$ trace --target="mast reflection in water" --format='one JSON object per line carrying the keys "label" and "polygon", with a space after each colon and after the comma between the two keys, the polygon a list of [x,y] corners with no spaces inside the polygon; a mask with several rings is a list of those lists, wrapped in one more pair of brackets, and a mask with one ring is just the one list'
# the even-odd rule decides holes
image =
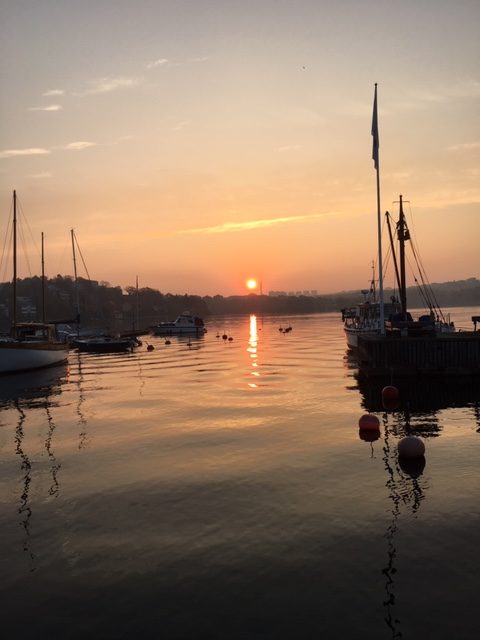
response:
{"label": "mast reflection in water", "polygon": [[[381,390],[357,384],[354,364],[345,359],[344,337],[339,314],[295,316],[210,318],[207,333],[199,342],[151,337],[134,354],[70,354],[68,372],[44,372],[37,381],[22,377],[0,384],[0,472],[2,483],[0,514],[1,571],[2,629],[7,637],[90,638],[273,638],[429,638],[476,637],[476,585],[479,568],[478,535],[478,398],[474,387],[458,393],[450,386],[423,404],[430,390],[401,389],[401,405],[391,412],[381,406]],[[397,441],[407,433],[421,434],[426,444],[425,460],[413,469],[397,458]],[[358,438],[358,419],[367,410],[377,414],[382,425],[378,435],[366,442]],[[225,331],[233,340],[218,339]],[[294,328],[286,334],[278,326]]]}

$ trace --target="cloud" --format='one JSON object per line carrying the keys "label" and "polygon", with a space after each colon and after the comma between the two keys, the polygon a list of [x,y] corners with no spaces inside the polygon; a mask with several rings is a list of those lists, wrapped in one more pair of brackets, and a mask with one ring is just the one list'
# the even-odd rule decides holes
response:
{"label": "cloud", "polygon": [[480,142],[472,142],[468,143],[463,143],[455,145],[450,146],[448,147],[448,151],[457,152],[475,150],[480,148]]}
{"label": "cloud", "polygon": [[46,97],[56,96],[60,96],[65,94],[65,91],[61,89],[54,89],[44,92],[42,95]]}
{"label": "cloud", "polygon": [[204,62],[209,60],[211,58],[208,56],[198,56],[200,57],[195,57],[188,60],[188,62],[193,63],[199,63]]}
{"label": "cloud", "polygon": [[78,142],[73,142],[68,144],[63,147],[63,149],[68,150],[83,150],[90,147],[95,146],[96,146],[96,143],[92,142],[84,141],[76,141]]}
{"label": "cloud", "polygon": [[50,105],[46,106],[36,107],[31,107],[27,110],[32,111],[41,111],[52,112],[61,110],[64,108],[60,105]]}
{"label": "cloud", "polygon": [[168,63],[168,59],[164,58],[160,58],[147,64],[147,67],[148,69],[152,69],[157,67],[162,66]]}
{"label": "cloud", "polygon": [[294,144],[296,145],[285,145],[278,148],[277,147],[277,152],[282,153],[301,149],[303,145]]}
{"label": "cloud", "polygon": [[228,222],[215,226],[189,229],[177,231],[176,234],[182,235],[187,234],[211,234],[236,232],[249,230],[269,227],[281,224],[300,222],[317,219],[330,215],[328,212],[321,214],[312,214],[297,216],[280,217],[276,218],[255,220],[243,222]]}
{"label": "cloud", "polygon": [[51,178],[52,176],[53,175],[49,172],[40,172],[42,173],[33,174],[30,176],[34,179],[42,179]]}
{"label": "cloud", "polygon": [[140,85],[144,78],[136,77],[116,76],[118,77],[107,77],[95,79],[90,82],[91,88],[86,90],[82,95],[98,94],[107,93],[121,89],[128,89]]}
{"label": "cloud", "polygon": [[189,121],[181,121],[172,128],[172,131],[180,131],[186,127],[187,126],[191,124],[191,122]]}
{"label": "cloud", "polygon": [[0,158],[16,157],[21,156],[43,155],[50,154],[50,150],[39,148],[29,148],[25,149],[16,149],[0,151]]}

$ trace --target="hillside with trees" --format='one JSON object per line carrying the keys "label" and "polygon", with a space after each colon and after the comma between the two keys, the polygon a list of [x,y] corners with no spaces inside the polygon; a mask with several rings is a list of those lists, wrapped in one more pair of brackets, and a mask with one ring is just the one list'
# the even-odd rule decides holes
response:
{"label": "hillside with trees", "polygon": [[[43,314],[43,290],[44,294],[46,320],[54,322],[68,321],[72,324],[79,312],[81,326],[98,328],[115,332],[144,329],[161,321],[176,319],[177,315],[186,310],[205,318],[210,316],[253,313],[260,314],[298,314],[328,312],[338,312],[343,308],[354,305],[362,299],[361,291],[352,291],[312,296],[302,295],[277,295],[213,296],[179,295],[164,293],[148,287],[144,288],[112,286],[107,282],[100,282],[78,278],[76,284],[72,277],[59,275],[51,279],[46,279],[44,288],[40,276],[17,280],[17,321],[41,321]],[[440,307],[445,308],[453,306],[480,306],[480,281],[474,277],[466,280],[435,284],[430,286]],[[0,331],[7,332],[13,318],[12,305],[12,283],[2,283],[0,287]],[[409,287],[408,299],[410,308],[423,308],[424,303],[417,287]],[[395,294],[393,290],[385,289],[385,299]]]}

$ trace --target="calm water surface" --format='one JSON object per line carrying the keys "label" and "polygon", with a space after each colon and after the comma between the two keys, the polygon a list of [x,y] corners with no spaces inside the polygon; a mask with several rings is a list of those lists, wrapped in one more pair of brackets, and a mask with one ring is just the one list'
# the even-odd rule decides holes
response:
{"label": "calm water surface", "polygon": [[[358,384],[354,360],[347,356],[339,313],[294,317],[238,317],[209,321],[207,335],[200,340],[148,338],[135,353],[107,355],[70,353],[68,367],[0,380],[0,515],[2,627],[8,638],[159,638],[172,639],[397,638],[477,638],[480,629],[478,609],[479,539],[480,381],[473,379],[401,386],[402,404],[397,411],[386,413],[381,406],[381,384]],[[401,468],[396,451],[398,439],[411,432],[421,434],[426,444],[426,468]],[[377,414],[382,426],[380,438],[369,443],[359,437],[358,418],[368,410]],[[451,318],[468,328],[475,309],[454,309]],[[230,342],[216,336],[225,332],[234,338]],[[290,333],[279,332],[279,327],[293,326]],[[147,341],[156,348],[147,352]]]}

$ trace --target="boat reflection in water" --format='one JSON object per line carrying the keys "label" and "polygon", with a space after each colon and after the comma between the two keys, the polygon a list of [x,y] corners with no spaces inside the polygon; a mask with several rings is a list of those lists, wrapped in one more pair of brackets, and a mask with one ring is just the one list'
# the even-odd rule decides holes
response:
{"label": "boat reflection in water", "polygon": [[7,406],[15,402],[20,401],[28,407],[35,404],[35,402],[57,394],[61,393],[61,386],[66,380],[68,373],[68,367],[66,363],[49,368],[41,369],[33,371],[7,375],[1,377],[0,392],[0,406]]}
{"label": "boat reflection in water", "polygon": [[[14,450],[19,462],[19,494],[17,510],[20,524],[23,531],[22,547],[27,559],[29,572],[36,570],[36,555],[32,544],[31,523],[33,512],[31,497],[32,485],[40,467],[39,456],[43,454],[36,451],[33,461],[29,451],[32,437],[32,430],[28,428],[30,420],[39,409],[45,416],[45,428],[42,448],[46,454],[49,479],[46,485],[46,495],[50,498],[57,498],[60,488],[58,476],[61,466],[54,452],[54,437],[56,426],[51,409],[57,405],[57,399],[67,378],[68,369],[65,364],[57,367],[2,377],[0,392],[0,410],[15,409],[18,415],[17,422],[14,433]],[[33,466],[38,466],[35,475]]]}
{"label": "boat reflection in water", "polygon": [[[357,385],[362,397],[362,406],[369,411],[382,411],[386,409],[398,409],[412,413],[421,412],[435,412],[443,409],[469,407],[480,408],[480,377],[471,376],[447,377],[437,376],[439,377],[422,377],[402,378],[392,381],[386,378],[372,379],[357,378]],[[399,391],[398,407],[393,406],[386,406],[382,399],[382,388],[390,385],[395,386]]]}

